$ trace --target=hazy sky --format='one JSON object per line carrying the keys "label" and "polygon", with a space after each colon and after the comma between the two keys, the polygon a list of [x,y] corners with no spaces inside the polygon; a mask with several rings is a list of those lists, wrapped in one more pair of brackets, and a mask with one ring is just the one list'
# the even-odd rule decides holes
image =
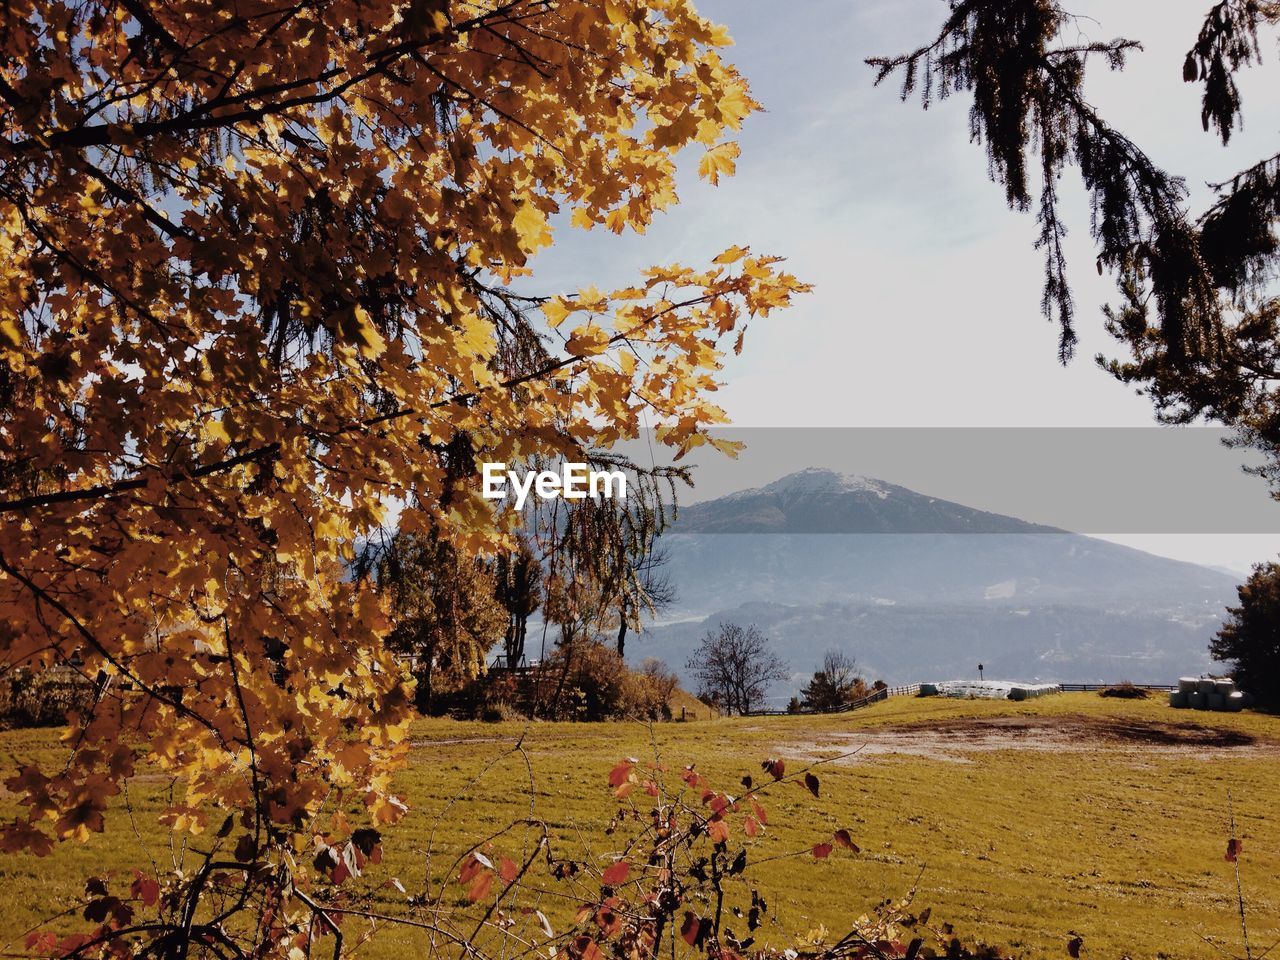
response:
{"label": "hazy sky", "polygon": [[[1100,305],[1112,299],[1112,285],[1095,273],[1085,197],[1074,177],[1065,183],[1080,343],[1079,358],[1065,369],[1056,362],[1056,329],[1039,315],[1042,263],[1031,245],[1037,231],[1033,216],[1010,212],[987,175],[985,151],[968,141],[968,101],[959,95],[926,111],[900,101],[895,83],[875,88],[864,57],[901,52],[931,38],[947,9],[942,0],[797,0],[782,7],[766,0],[700,0],[702,12],[728,25],[738,44],[730,53],[766,109],[745,124],[738,175],[714,189],[696,180],[694,154],[685,165],[680,204],[642,237],[563,231],[556,246],[537,260],[538,287],[549,292],[592,283],[626,285],[647,264],[677,260],[697,265],[735,242],[788,257],[791,270],[817,287],[793,309],[751,327],[742,357],[730,361],[719,400],[740,427],[835,426],[1142,426],[1152,423],[1149,403],[1096,368],[1091,357],[1113,347],[1101,326]],[[1073,2],[1082,40],[1132,36],[1146,45],[1121,74],[1103,75],[1097,63],[1087,92],[1097,107],[1167,169],[1183,175],[1200,202],[1209,196],[1205,185],[1274,152],[1280,125],[1280,101],[1265,88],[1280,81],[1274,40],[1264,48],[1270,66],[1243,74],[1246,125],[1227,149],[1200,128],[1198,87],[1180,83],[1182,61],[1210,0],[1128,0],[1124,3]],[[1176,557],[1243,568],[1280,551],[1280,536],[1144,536],[1113,538]],[[1124,478],[1129,485],[1160,482],[1155,475]],[[1222,458],[1224,476],[1237,470],[1234,458]]]}

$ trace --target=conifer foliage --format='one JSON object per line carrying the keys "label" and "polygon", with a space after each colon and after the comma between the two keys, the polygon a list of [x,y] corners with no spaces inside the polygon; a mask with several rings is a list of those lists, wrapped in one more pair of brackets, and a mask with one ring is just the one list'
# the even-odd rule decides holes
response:
{"label": "conifer foliage", "polygon": [[[959,92],[971,96],[971,136],[985,145],[993,179],[1004,187],[1011,208],[1035,211],[1040,229],[1036,244],[1045,257],[1043,309],[1060,327],[1060,359],[1069,360],[1076,346],[1075,311],[1063,242],[1066,230],[1059,189],[1062,174],[1074,166],[1089,193],[1098,271],[1115,277],[1120,300],[1106,311],[1106,329],[1129,351],[1129,359],[1100,360],[1115,376],[1148,392],[1162,421],[1185,422],[1203,416],[1238,428],[1241,440],[1268,453],[1273,480],[1280,460],[1280,330],[1273,280],[1280,261],[1275,229],[1280,210],[1280,153],[1224,178],[1207,210],[1191,210],[1184,180],[1162,168],[1083,96],[1087,70],[1118,70],[1141,49],[1138,39],[1080,40],[1098,31],[1095,22],[1082,23],[1055,0],[956,0],[935,39],[902,56],[871,58],[879,82],[899,76],[904,99],[918,93],[924,105]],[[1280,4],[1258,0],[1223,0],[1210,8],[1174,82],[1202,85],[1202,125],[1225,143],[1244,120],[1238,72],[1263,58],[1262,36],[1280,24]]]}

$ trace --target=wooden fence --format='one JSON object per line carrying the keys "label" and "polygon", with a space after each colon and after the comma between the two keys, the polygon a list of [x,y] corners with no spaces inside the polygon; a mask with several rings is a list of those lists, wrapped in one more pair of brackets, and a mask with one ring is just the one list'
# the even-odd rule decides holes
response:
{"label": "wooden fence", "polygon": [[[920,683],[878,689],[865,696],[833,710],[822,711],[807,709],[802,709],[797,713],[808,715],[823,713],[830,713],[834,714],[845,713],[860,709],[885,700],[892,696],[914,696],[918,694],[920,689]],[[764,709],[749,712],[751,716],[790,715],[793,711]]]}

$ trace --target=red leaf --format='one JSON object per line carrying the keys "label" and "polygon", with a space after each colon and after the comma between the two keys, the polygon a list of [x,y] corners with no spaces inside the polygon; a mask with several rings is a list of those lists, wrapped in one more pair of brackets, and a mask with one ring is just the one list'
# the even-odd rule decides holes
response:
{"label": "red leaf", "polygon": [[629,760],[623,760],[613,768],[609,775],[609,785],[615,788],[619,787],[628,780],[633,769],[634,763]]}
{"label": "red leaf", "polygon": [[1237,838],[1231,838],[1228,843],[1225,858],[1226,862],[1234,863],[1238,862],[1238,858],[1242,848],[1242,841]]}
{"label": "red leaf", "polygon": [[761,763],[762,768],[772,776],[774,780],[781,780],[785,773],[785,762],[780,759],[767,759]]}
{"label": "red leaf", "polygon": [[625,861],[619,861],[611,866],[602,873],[602,882],[607,885],[612,886],[616,886],[625,882],[629,874],[629,864]]}
{"label": "red leaf", "polygon": [[694,913],[686,911],[681,928],[681,936],[690,947],[697,947],[704,941],[709,931],[710,923],[697,917]]}
{"label": "red leaf", "polygon": [[859,848],[852,840],[848,831],[844,829],[840,829],[834,833],[833,838],[836,844],[855,853],[861,852]]}
{"label": "red leaf", "polygon": [[464,859],[459,872],[459,882],[464,885],[469,884],[474,877],[483,869],[492,869],[493,865],[485,856],[477,852],[473,852]]}
{"label": "red leaf", "polygon": [[516,863],[504,856],[500,861],[499,870],[499,874],[503,881],[508,884],[513,883],[517,878],[519,874],[519,869]]}
{"label": "red leaf", "polygon": [[758,802],[753,799],[752,802],[753,811],[757,820],[763,825],[767,825],[768,819],[766,812],[762,806]]}
{"label": "red leaf", "polygon": [[724,820],[716,818],[708,822],[707,826],[708,836],[716,843],[724,843],[728,841],[730,834],[728,825]]}
{"label": "red leaf", "polygon": [[821,843],[814,846],[811,851],[813,856],[818,859],[826,859],[831,853],[833,849],[832,845],[828,843]]}
{"label": "red leaf", "polygon": [[748,815],[745,819],[744,826],[744,830],[747,836],[753,838],[759,833],[759,825],[757,819],[753,816]]}
{"label": "red leaf", "polygon": [[815,798],[819,798],[819,791],[820,787],[819,780],[813,773],[806,773],[804,777],[804,786],[812,793]]}
{"label": "red leaf", "polygon": [[487,897],[491,890],[494,876],[493,871],[485,870],[475,877],[467,892],[467,897],[470,902],[474,903]]}
{"label": "red leaf", "polygon": [[1067,951],[1070,957],[1075,958],[1079,958],[1081,954],[1081,950],[1083,945],[1083,939],[1079,936],[1075,936],[1068,942]]}
{"label": "red leaf", "polygon": [[160,885],[155,879],[135,870],[135,880],[131,888],[131,897],[141,902],[148,907],[154,906],[158,901],[160,890]]}

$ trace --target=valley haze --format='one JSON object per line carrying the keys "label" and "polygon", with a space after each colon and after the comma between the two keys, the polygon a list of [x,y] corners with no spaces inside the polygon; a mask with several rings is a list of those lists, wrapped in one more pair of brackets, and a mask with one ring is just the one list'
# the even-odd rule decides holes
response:
{"label": "valley haze", "polygon": [[784,703],[808,679],[828,649],[852,653],[865,677],[903,683],[974,676],[981,661],[993,675],[1061,682],[1170,682],[1178,676],[1210,669],[1207,645],[1236,596],[1237,578],[1223,572],[929,496],[872,478],[810,467],[765,485],[684,507],[659,544],[668,557],[666,573],[680,595],[628,650],[632,657],[658,656],[680,669],[705,630],[722,621],[758,624],[794,673],[770,692],[774,706]]}

